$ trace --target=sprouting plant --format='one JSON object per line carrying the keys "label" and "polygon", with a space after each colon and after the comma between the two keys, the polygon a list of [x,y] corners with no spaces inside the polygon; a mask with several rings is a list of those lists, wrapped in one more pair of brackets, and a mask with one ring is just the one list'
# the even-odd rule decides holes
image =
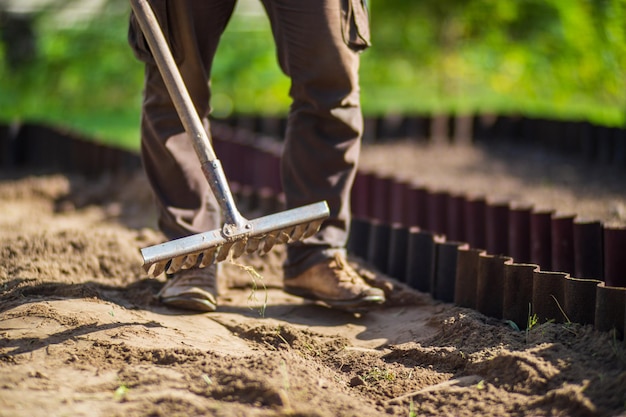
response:
{"label": "sprouting plant", "polygon": [[114,398],[118,401],[123,401],[126,397],[130,390],[126,385],[122,383],[118,387],[115,391],[114,394]]}
{"label": "sprouting plant", "polygon": [[531,303],[529,303],[528,316],[526,331],[526,343],[528,343],[530,330],[538,323],[538,317],[535,312],[535,314],[531,314],[532,308]]}
{"label": "sprouting plant", "polygon": [[213,383],[213,382],[209,376],[210,375],[204,374],[202,374],[202,378],[204,382],[208,385],[212,385]]}
{"label": "sprouting plant", "polygon": [[261,317],[265,317],[265,312],[267,307],[268,297],[268,291],[263,279],[262,275],[257,272],[253,267],[241,264],[233,261],[232,256],[229,260],[230,263],[244,270],[251,277],[252,283],[252,289],[250,294],[248,298],[248,302],[252,304],[257,302],[256,295],[258,290],[258,286],[259,282],[260,282],[264,292],[264,299],[259,309],[259,314]]}
{"label": "sprouting plant", "polygon": [[383,369],[377,367],[373,367],[370,371],[363,375],[363,380],[367,381],[370,380],[378,381],[381,380],[392,381],[395,379],[395,375],[393,372]]}
{"label": "sprouting plant", "polygon": [[559,302],[554,295],[550,294],[550,295],[554,300],[558,308],[563,315],[566,321],[566,324],[570,324],[572,323],[571,321],[561,306]]}
{"label": "sprouting plant", "polygon": [[617,340],[617,329],[613,328],[610,332],[611,337],[611,341],[610,345],[614,355],[622,364],[626,364],[626,358],[622,349],[619,347],[622,343]]}
{"label": "sprouting plant", "polygon": [[409,409],[409,417],[417,417],[418,415],[416,410],[415,405],[412,399],[410,400]]}
{"label": "sprouting plant", "polygon": [[510,327],[516,331],[520,331],[519,326],[512,320],[505,320],[504,322],[510,326],[508,327]]}
{"label": "sprouting plant", "polygon": [[281,326],[278,326],[276,330],[276,335],[287,347],[289,350],[291,347],[291,346],[283,336],[281,332]]}

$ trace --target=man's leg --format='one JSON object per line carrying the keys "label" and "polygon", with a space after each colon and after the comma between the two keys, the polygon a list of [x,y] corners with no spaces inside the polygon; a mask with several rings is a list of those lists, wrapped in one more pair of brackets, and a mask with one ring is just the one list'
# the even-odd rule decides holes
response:
{"label": "man's leg", "polygon": [[[217,228],[220,223],[219,207],[202,172],[198,158],[177,114],[157,67],[151,59],[135,27],[130,40],[138,56],[145,61],[145,79],[141,126],[141,151],[144,168],[156,198],[159,226],[168,239],[172,239]],[[235,0],[188,0],[166,1],[158,0],[151,3],[160,21],[188,90],[198,112],[208,129],[209,100],[210,96],[209,83],[211,64],[221,35],[233,11]],[[194,309],[214,310],[216,301],[215,266],[202,270],[186,272],[169,281],[160,293],[161,300],[166,304]]]}
{"label": "man's leg", "polygon": [[[285,266],[285,288],[290,292],[323,300],[334,306],[343,307],[384,302],[383,291],[367,286],[345,262],[345,250],[351,218],[350,207],[350,192],[357,169],[363,124],[358,79],[359,55],[345,43],[342,35],[344,11],[341,0],[263,0],[271,20],[281,68],[292,80],[290,94],[293,100],[289,115],[282,164],[283,185],[288,207],[295,207],[326,199],[330,208],[330,217],[315,236],[302,243],[290,245]],[[340,280],[333,288],[320,288],[331,281],[326,277],[333,274]]]}
{"label": "man's leg", "polygon": [[[159,226],[169,240],[215,228],[219,223],[218,209],[207,182],[202,173],[198,159],[189,140],[156,65],[147,59],[145,70],[144,98],[142,106],[141,148],[144,167],[156,196],[159,213]],[[210,92],[208,83],[212,60],[216,50],[219,38],[232,12],[234,0],[221,1],[182,0],[173,2],[154,1],[154,7],[178,64],[179,69],[198,112],[208,129],[209,98]]]}

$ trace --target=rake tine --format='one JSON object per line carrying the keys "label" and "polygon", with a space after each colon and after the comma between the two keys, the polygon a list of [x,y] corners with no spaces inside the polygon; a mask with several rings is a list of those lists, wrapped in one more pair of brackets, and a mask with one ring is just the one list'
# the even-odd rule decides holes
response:
{"label": "rake tine", "polygon": [[314,221],[307,224],[307,228],[305,233],[302,237],[301,239],[304,239],[313,236],[318,231],[320,227],[323,222],[323,220],[317,220],[319,221]]}
{"label": "rake tine", "polygon": [[230,250],[236,242],[236,241],[232,240],[234,241],[229,241],[225,243],[220,247],[219,251],[216,256],[215,262],[221,262],[227,259],[229,255],[230,251]]}
{"label": "rake tine", "polygon": [[247,244],[248,239],[240,239],[242,240],[237,240],[233,246],[230,251],[230,255],[233,259],[236,258],[240,257],[245,251]]}
{"label": "rake tine", "polygon": [[277,236],[279,232],[275,231],[270,233],[263,239],[263,246],[261,249],[261,254],[265,254],[269,252],[275,244],[276,242]]}
{"label": "rake tine", "polygon": [[163,261],[155,263],[149,266],[148,270],[147,271],[149,276],[152,277],[156,277],[162,274],[165,270],[169,262],[169,261],[165,260],[167,261]]}
{"label": "rake tine", "polygon": [[280,231],[279,230],[275,244],[285,244],[289,242],[290,234],[285,230],[289,230],[288,229],[284,229]]}
{"label": "rake tine", "polygon": [[307,226],[302,224],[299,224],[294,227],[290,237],[290,241],[297,241],[301,240],[307,230]]}
{"label": "rake tine", "polygon": [[184,256],[178,256],[180,257],[173,258],[171,261],[169,267],[168,265],[167,273],[173,274],[179,271],[184,263],[186,257]]}
{"label": "rake tine", "polygon": [[248,239],[245,251],[248,254],[254,253],[258,250],[260,245],[263,240],[261,237],[254,237]]}
{"label": "rake tine", "polygon": [[198,262],[198,259],[201,254],[202,253],[194,253],[196,254],[191,254],[186,257],[185,261],[181,267],[181,269],[191,269],[195,267]]}
{"label": "rake tine", "polygon": [[199,264],[199,267],[202,268],[206,267],[210,265],[215,262],[215,258],[217,251],[218,247],[212,247],[202,253],[202,259]]}

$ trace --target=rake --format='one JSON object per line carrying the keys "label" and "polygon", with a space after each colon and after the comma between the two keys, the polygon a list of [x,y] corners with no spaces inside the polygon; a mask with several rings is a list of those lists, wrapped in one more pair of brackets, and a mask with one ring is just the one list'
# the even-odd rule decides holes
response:
{"label": "rake", "polygon": [[177,239],[141,249],[143,260],[143,267],[150,276],[155,277],[164,272],[172,274],[182,269],[201,268],[229,259],[234,259],[244,254],[267,253],[275,244],[284,244],[305,239],[315,234],[329,214],[328,204],[323,201],[250,220],[241,215],[236,206],[220,161],[216,157],[207,133],[196,111],[153,10],[147,0],[130,0],[132,9],[144,35],[186,132],[192,140],[195,151],[200,161],[203,172],[218,202],[224,217],[222,228]]}

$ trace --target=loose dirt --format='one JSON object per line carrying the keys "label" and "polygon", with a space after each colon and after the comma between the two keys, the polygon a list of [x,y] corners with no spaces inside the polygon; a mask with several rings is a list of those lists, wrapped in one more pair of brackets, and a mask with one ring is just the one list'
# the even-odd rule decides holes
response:
{"label": "loose dirt", "polygon": [[[587,326],[546,323],[517,331],[505,323],[472,311],[435,301],[382,275],[375,278],[389,286],[390,302],[381,308],[361,316],[332,310],[285,294],[280,289],[281,248],[265,257],[246,258],[223,264],[219,312],[209,314],[192,314],[162,307],[154,298],[164,280],[147,278],[141,269],[138,248],[160,242],[149,190],[142,174],[93,180],[54,173],[3,172],[0,187],[0,416],[362,416],[613,416],[624,412],[626,404],[626,353],[622,341]],[[522,149],[436,148],[397,142],[364,147],[361,167],[391,173],[453,191],[511,198],[621,224],[626,220],[625,172]],[[247,272],[250,265],[262,276],[262,281]]]}

